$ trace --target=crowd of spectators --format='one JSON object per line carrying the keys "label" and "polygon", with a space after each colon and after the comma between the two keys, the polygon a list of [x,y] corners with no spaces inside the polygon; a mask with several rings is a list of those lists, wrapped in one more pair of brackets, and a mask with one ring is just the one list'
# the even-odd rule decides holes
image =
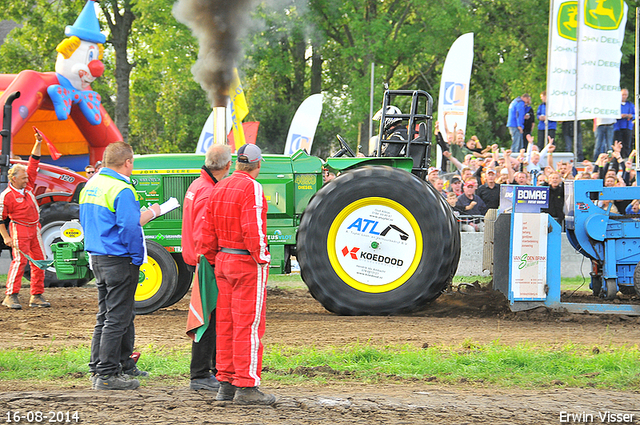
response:
{"label": "crowd of spectators", "polygon": [[[606,187],[636,185],[636,174],[633,163],[636,152],[632,151],[627,158],[622,157],[623,144],[615,140],[609,152],[599,154],[594,162],[585,160],[576,167],[570,161],[554,160],[555,144],[551,136],[541,150],[530,133],[525,135],[526,147],[515,153],[508,149],[500,149],[496,144],[483,148],[479,140],[473,137],[464,143],[464,133],[458,132],[453,142],[446,143],[451,147],[442,154],[450,164],[450,170],[430,168],[427,179],[442,195],[452,208],[460,223],[460,230],[469,232],[483,231],[484,216],[489,209],[498,209],[500,202],[500,184],[509,184],[548,186],[550,194],[549,207],[543,211],[548,213],[562,225],[564,220],[564,182],[568,180],[589,179],[602,179]],[[609,202],[603,201],[598,205],[615,213],[627,214],[640,213],[640,201],[623,201]]]}
{"label": "crowd of spectators", "polygon": [[[584,159],[581,134],[579,125],[577,142],[578,168],[571,161],[553,160],[556,145],[554,140],[558,124],[546,118],[546,91],[540,94],[541,103],[534,114],[530,95],[526,93],[517,97],[510,103],[507,124],[512,140],[511,149],[501,149],[495,144],[484,147],[475,135],[466,139],[463,131],[454,127],[452,131],[447,127],[447,112],[443,115],[445,140],[436,121],[434,128],[436,141],[443,151],[442,169],[433,168],[429,170],[428,179],[447,201],[458,218],[462,231],[483,231],[484,216],[489,209],[498,209],[500,204],[500,184],[549,186],[549,208],[542,209],[563,225],[564,219],[564,182],[568,180],[587,179],[602,179],[605,187],[636,186],[636,172],[633,164],[636,153],[632,135],[635,106],[628,101],[629,93],[624,87],[621,91],[621,116],[617,119],[595,119],[593,124],[596,137],[593,162]],[[614,213],[627,214],[640,214],[640,200],[598,201],[598,206]],[[562,122],[562,131],[565,148],[569,152],[573,151],[573,138],[574,122]],[[537,117],[537,143],[534,143],[533,131]]]}

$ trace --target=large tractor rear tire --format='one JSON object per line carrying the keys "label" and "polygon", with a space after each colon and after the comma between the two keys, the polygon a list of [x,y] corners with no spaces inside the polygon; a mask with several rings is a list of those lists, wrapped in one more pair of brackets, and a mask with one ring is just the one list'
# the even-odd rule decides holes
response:
{"label": "large tractor rear tire", "polygon": [[301,275],[313,296],[329,311],[343,315],[390,315],[420,310],[441,294],[456,272],[460,254],[460,237],[457,223],[450,208],[443,198],[432,186],[405,171],[389,167],[376,166],[361,168],[345,173],[326,185],[312,198],[303,215],[297,237],[297,258],[301,268]]}
{"label": "large tractor rear tire", "polygon": [[170,253],[168,253],[164,247],[153,241],[146,241],[148,261],[140,267],[140,280],[135,295],[135,304],[136,314],[142,315],[151,313],[163,307],[173,295],[175,292],[178,279],[178,269],[176,263]]}

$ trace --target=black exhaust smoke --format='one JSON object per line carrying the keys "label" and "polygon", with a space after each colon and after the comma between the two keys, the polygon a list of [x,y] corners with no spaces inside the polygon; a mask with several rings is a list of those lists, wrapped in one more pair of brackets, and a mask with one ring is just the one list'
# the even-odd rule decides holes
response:
{"label": "black exhaust smoke", "polygon": [[224,107],[228,104],[229,88],[237,58],[241,50],[240,45],[240,36],[244,34],[250,19],[251,6],[254,0],[178,0],[173,6],[173,13],[177,20],[189,27],[198,40],[200,49],[198,54],[198,58],[192,70],[195,79],[207,93],[210,102],[213,107]]}

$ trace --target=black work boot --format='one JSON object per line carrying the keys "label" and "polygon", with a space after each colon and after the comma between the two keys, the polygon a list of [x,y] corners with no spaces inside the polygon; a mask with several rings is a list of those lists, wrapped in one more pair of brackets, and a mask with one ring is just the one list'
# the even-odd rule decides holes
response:
{"label": "black work boot", "polygon": [[191,379],[190,384],[190,390],[199,390],[218,391],[220,384],[214,376],[210,376],[207,378],[195,378]]}
{"label": "black work boot", "polygon": [[237,404],[242,404],[271,405],[276,401],[276,397],[272,394],[267,394],[262,392],[256,387],[237,388],[233,402]]}
{"label": "black work boot", "polygon": [[145,371],[143,371],[139,369],[134,365],[131,369],[123,370],[122,372],[123,374],[133,378],[144,377],[149,377],[149,373]]}
{"label": "black work boot", "polygon": [[113,375],[99,375],[96,381],[95,388],[97,390],[133,390],[139,388],[139,381],[136,379],[127,379],[121,374],[115,374]]}
{"label": "black work boot", "polygon": [[237,387],[233,386],[232,384],[228,382],[222,381],[217,392],[216,401],[230,401],[234,400],[234,397],[236,393]]}
{"label": "black work boot", "polygon": [[7,307],[11,309],[22,309],[22,307],[19,302],[18,298],[18,294],[13,294],[9,295],[6,295],[5,299],[3,300],[2,305]]}

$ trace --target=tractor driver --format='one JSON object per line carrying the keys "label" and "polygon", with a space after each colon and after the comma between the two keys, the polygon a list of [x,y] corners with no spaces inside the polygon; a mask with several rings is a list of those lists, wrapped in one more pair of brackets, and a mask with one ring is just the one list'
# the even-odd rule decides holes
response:
{"label": "tractor driver", "polygon": [[[408,132],[406,126],[403,122],[402,118],[396,117],[385,117],[384,124],[383,133],[381,137],[382,140],[400,140],[404,141],[408,140]],[[395,157],[403,155],[405,144],[387,143],[383,143],[381,148],[383,157]],[[402,114],[401,110],[395,106],[391,105],[387,105],[385,116],[390,115],[398,115]],[[373,119],[378,121],[382,119],[382,108],[374,115]]]}

